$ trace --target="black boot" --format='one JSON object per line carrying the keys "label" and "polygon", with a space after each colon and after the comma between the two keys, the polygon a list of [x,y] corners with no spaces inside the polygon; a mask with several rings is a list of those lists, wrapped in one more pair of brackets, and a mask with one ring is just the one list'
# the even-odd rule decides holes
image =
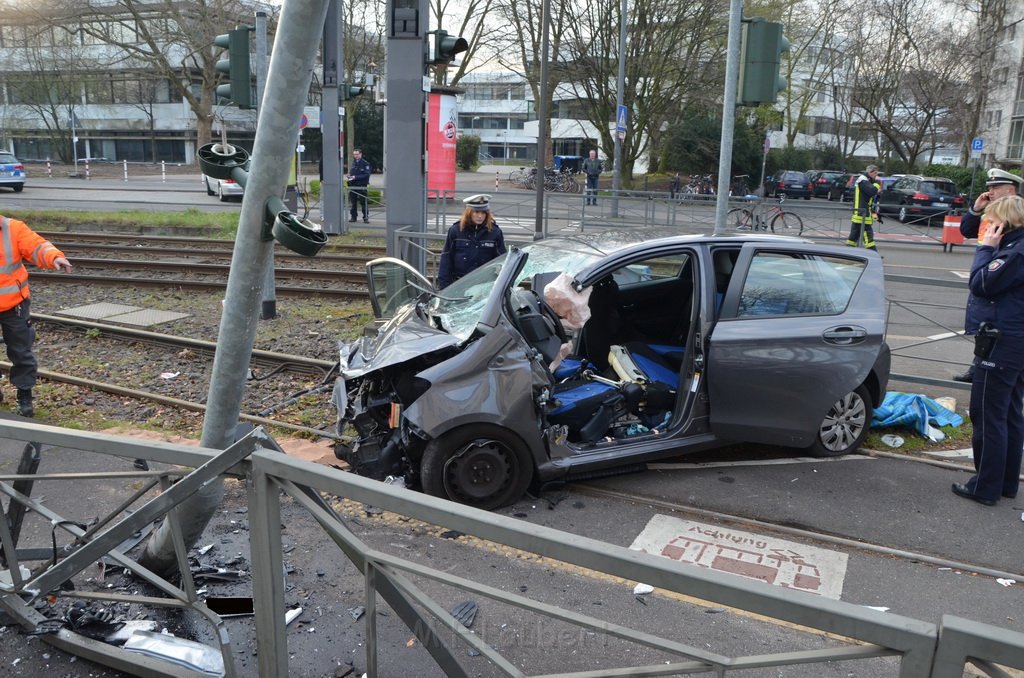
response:
{"label": "black boot", "polygon": [[971,383],[973,382],[974,369],[973,366],[963,373],[953,376],[952,380],[960,382]]}
{"label": "black boot", "polygon": [[17,402],[18,414],[25,417],[34,417],[33,397],[32,390],[19,388],[17,391]]}

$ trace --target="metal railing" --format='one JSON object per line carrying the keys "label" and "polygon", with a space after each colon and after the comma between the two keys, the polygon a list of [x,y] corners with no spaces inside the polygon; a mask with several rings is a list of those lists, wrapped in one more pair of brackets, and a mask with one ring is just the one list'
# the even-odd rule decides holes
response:
{"label": "metal railing", "polygon": [[[288,676],[288,639],[285,631],[281,491],[307,510],[365,578],[366,675],[378,676],[379,657],[377,597],[385,601],[448,676],[470,675],[459,661],[461,643],[487,658],[503,676],[527,675],[494,646],[467,629],[411,580],[411,575],[494,599],[506,605],[668,653],[678,658],[667,663],[587,671],[585,676],[630,676],[703,673],[721,676],[747,669],[890,657],[898,659],[900,678],[950,678],[961,675],[968,661],[990,676],[1008,676],[999,666],[1024,668],[1024,634],[951,616],[942,617],[941,626],[893,614],[882,614],[864,607],[693,566],[492,513],[485,512],[283,455],[274,440],[259,429],[222,452],[17,422],[0,422],[0,438],[196,467],[171,485],[172,472],[123,474],[88,474],[91,478],[139,476],[149,480],[102,520],[103,530],[73,531],[77,547],[61,560],[22,576],[16,541],[8,527],[13,505],[25,505],[56,524],[68,521],[12,485],[40,479],[81,482],[82,474],[0,475],[0,493],[9,497],[8,509],[0,523],[0,541],[8,562],[10,583],[0,587],[0,607],[30,631],[46,621],[31,607],[32,600],[58,590],[61,582],[91,566],[104,553],[169,596],[162,598],[117,594],[104,591],[59,594],[194,609],[214,625],[227,676],[235,675],[227,632],[221,620],[200,601],[189,573],[179,531],[174,543],[183,578],[181,588],[168,583],[116,549],[123,539],[159,517],[174,521],[174,507],[224,472],[249,479],[249,529],[256,619],[259,676]],[[847,639],[827,648],[733,656],[597,618],[428,567],[422,561],[390,555],[361,541],[320,494],[330,494],[575,566],[757,614]],[[115,668],[142,675],[193,676],[197,673],[84,638],[64,629],[40,636],[45,642]],[[162,491],[125,518],[120,514],[159,483]],[[544,671],[559,658],[550,654],[544,658]]]}

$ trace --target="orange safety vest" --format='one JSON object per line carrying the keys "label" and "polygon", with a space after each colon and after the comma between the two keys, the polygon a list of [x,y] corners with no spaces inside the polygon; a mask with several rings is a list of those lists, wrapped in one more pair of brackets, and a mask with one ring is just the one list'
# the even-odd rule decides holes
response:
{"label": "orange safety vest", "polygon": [[29,298],[28,273],[23,263],[26,259],[39,268],[55,268],[54,260],[65,255],[48,241],[30,229],[24,222],[0,216],[0,312],[16,307],[24,300]]}

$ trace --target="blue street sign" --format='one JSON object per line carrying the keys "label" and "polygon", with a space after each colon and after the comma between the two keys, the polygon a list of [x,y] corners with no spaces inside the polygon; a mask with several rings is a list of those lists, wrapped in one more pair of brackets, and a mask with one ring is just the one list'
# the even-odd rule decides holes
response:
{"label": "blue street sign", "polygon": [[984,146],[984,138],[973,138],[971,144],[971,151],[979,151],[983,150]]}
{"label": "blue street sign", "polygon": [[625,133],[628,113],[628,107],[624,105],[619,105],[617,108],[617,120],[616,131]]}

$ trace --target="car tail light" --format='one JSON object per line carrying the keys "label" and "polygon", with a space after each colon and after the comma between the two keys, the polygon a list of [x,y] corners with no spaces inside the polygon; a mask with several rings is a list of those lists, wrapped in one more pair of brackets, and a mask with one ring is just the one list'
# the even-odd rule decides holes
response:
{"label": "car tail light", "polygon": [[915,192],[910,199],[915,200],[927,201],[931,199],[929,195],[919,192]]}
{"label": "car tail light", "polygon": [[236,182],[234,180],[230,179],[223,179],[222,182],[226,184],[235,184]]}
{"label": "car tail light", "polygon": [[953,199],[953,204],[958,205],[963,205],[965,204],[965,200],[962,196],[958,196]]}
{"label": "car tail light", "polygon": [[13,170],[24,170],[24,165],[21,163],[17,163],[13,165]]}

